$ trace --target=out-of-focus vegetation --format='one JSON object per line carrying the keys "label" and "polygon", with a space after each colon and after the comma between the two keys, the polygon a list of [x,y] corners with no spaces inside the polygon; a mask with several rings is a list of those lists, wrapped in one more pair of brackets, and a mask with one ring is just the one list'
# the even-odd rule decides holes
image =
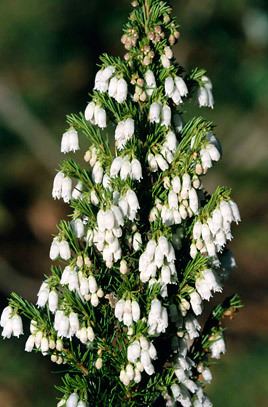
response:
{"label": "out-of-focus vegetation", "polygon": [[224,407],[228,406],[237,407],[266,407],[268,398],[267,367],[265,361],[268,357],[267,342],[257,341],[252,347],[252,343],[242,349],[237,348],[235,352],[229,355],[216,366],[214,370],[217,379],[216,384],[212,386],[210,393],[216,407]]}
{"label": "out-of-focus vegetation", "polygon": [[[123,50],[120,44],[121,28],[129,9],[129,2],[121,0],[47,0],[43,2],[32,0],[1,0],[0,5],[0,140],[1,144],[0,201],[0,289],[2,306],[10,290],[15,290],[33,300],[42,275],[49,269],[48,252],[51,233],[55,233],[57,220],[66,214],[66,209],[62,204],[53,202],[50,196],[53,173],[58,164],[60,135],[65,127],[64,117],[68,113],[83,110],[88,99],[87,92],[91,89],[98,56],[102,51],[123,55]],[[209,176],[208,189],[221,182],[232,187],[235,200],[240,204],[243,222],[235,232],[235,239],[232,246],[239,266],[226,287],[227,294],[238,290],[246,306],[234,321],[229,324],[228,356],[215,366],[215,380],[209,391],[216,407],[263,407],[268,405],[267,373],[268,343],[268,250],[268,210],[268,138],[266,134],[268,126],[268,3],[264,0],[187,0],[172,1],[183,34],[176,48],[176,57],[187,69],[195,66],[206,67],[214,85],[216,107],[214,111],[202,111],[204,115],[217,123],[216,134],[221,139],[225,153],[224,160]],[[23,353],[23,341],[0,342],[1,367],[0,372],[0,406],[7,407],[53,406],[55,394],[52,384],[58,380],[58,376],[49,374],[56,368],[37,355],[28,355]]]}

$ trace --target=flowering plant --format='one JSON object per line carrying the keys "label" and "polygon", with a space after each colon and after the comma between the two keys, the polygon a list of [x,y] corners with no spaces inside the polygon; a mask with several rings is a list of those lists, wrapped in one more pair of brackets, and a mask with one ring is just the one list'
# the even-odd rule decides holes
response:
{"label": "flowering plant", "polygon": [[196,99],[199,106],[213,108],[214,104],[211,82],[203,69],[195,69],[188,74],[174,59],[172,48],[179,37],[178,27],[167,4],[157,0],[133,0],[133,10],[125,27],[122,39],[126,52],[124,59],[103,55],[95,80],[95,85],[84,114],[67,116],[68,128],[62,137],[61,150],[65,155],[79,151],[79,137],[85,137],[90,145],[84,155],[85,167],[70,158],[63,161],[54,179],[52,195],[54,199],[62,199],[72,207],[71,221],[61,221],[50,248],[50,257],[55,263],[39,289],[36,306],[13,293],[1,317],[2,334],[5,339],[23,334],[21,314],[30,320],[30,332],[24,348],[28,352],[37,350],[59,365],[64,364],[65,372],[58,407],[113,406],[211,406],[204,390],[205,384],[211,381],[210,358],[218,359],[225,349],[221,319],[232,314],[241,306],[238,296],[228,298],[214,309],[202,327],[199,319],[205,304],[214,294],[222,291],[224,281],[236,262],[225,244],[232,239],[231,224],[240,222],[239,211],[227,188],[219,187],[210,195],[202,186],[202,178],[221,157],[221,146],[214,133],[214,124],[201,117],[186,118],[191,105]]}

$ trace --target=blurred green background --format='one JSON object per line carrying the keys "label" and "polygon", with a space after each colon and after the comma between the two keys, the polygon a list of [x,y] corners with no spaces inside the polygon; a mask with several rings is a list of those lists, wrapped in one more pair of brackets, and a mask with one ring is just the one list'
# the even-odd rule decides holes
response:
{"label": "blurred green background", "polygon": [[[57,221],[66,214],[66,208],[61,203],[53,202],[50,194],[54,171],[59,160],[59,145],[61,133],[65,128],[65,114],[83,110],[88,99],[86,94],[92,87],[98,55],[105,51],[115,55],[124,55],[120,44],[121,28],[128,14],[129,2],[122,0],[46,0],[42,2],[35,0],[0,0],[0,140],[1,144],[0,201],[0,293],[1,307],[6,304],[6,297],[13,289],[33,301],[43,273],[47,273],[49,268],[48,252],[51,234],[55,232]],[[212,188],[221,183],[232,187],[234,198],[240,206],[244,223],[234,231],[235,237],[232,247],[237,259],[238,267],[227,284],[226,294],[236,291],[241,294],[245,307],[229,326],[227,339],[228,353],[214,368],[215,379],[208,391],[216,407],[268,407],[268,229],[268,159],[268,4],[267,0],[187,0],[171,1],[181,27],[182,36],[175,50],[179,62],[189,69],[195,66],[206,67],[214,85],[216,107],[214,111],[203,110],[203,114],[217,123],[216,133],[222,142],[225,154],[224,159],[208,176],[207,187]],[[54,406],[56,393],[52,385],[60,379],[53,366],[39,355],[28,355],[23,352],[24,340],[0,341],[0,407]]]}

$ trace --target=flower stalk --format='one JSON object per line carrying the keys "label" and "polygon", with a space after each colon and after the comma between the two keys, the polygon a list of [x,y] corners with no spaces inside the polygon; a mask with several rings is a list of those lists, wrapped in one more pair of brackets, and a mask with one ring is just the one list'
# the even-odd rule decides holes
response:
{"label": "flower stalk", "polygon": [[[225,350],[223,319],[234,315],[241,306],[238,296],[231,297],[215,308],[204,325],[202,315],[213,295],[223,291],[225,280],[235,266],[235,260],[227,245],[232,239],[232,223],[240,223],[240,215],[229,188],[219,186],[211,195],[203,187],[203,178],[223,156],[213,123],[202,117],[191,117],[192,104],[198,104],[201,109],[214,107],[212,83],[203,69],[195,69],[189,73],[174,59],[173,48],[179,37],[179,28],[167,3],[156,0],[135,0],[121,40],[126,52],[123,59],[102,54],[93,89],[83,113],[69,115],[61,143],[61,150],[67,157],[60,165],[53,183],[52,193],[53,199],[61,199],[71,207],[70,218],[59,222],[57,234],[53,237],[49,253],[53,266],[41,285],[35,306],[13,293],[1,317],[2,337],[28,335],[25,346],[27,353],[35,350],[50,358],[52,362],[66,367],[58,407],[115,406],[212,406],[205,392],[206,385],[213,379],[210,371],[211,359],[219,359]],[[80,155],[80,138],[87,140],[87,150],[82,152],[84,166],[72,158],[74,154]],[[23,328],[21,315],[30,321],[29,329]]]}

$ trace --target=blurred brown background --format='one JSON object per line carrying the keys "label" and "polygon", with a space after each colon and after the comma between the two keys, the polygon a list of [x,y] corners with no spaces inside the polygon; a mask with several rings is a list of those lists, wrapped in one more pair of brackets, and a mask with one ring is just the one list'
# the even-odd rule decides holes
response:
{"label": "blurred brown background", "polygon": [[[55,232],[57,221],[66,214],[66,207],[51,199],[51,188],[54,172],[58,165],[60,136],[65,127],[65,114],[83,110],[88,99],[87,94],[92,86],[99,54],[104,51],[116,55],[123,55],[120,39],[122,24],[126,19],[130,4],[123,0],[108,1],[104,0],[47,0],[43,2],[32,0],[0,0],[0,140],[1,144],[0,203],[0,291],[1,308],[6,304],[6,297],[13,289],[33,301],[43,274],[49,271],[48,253],[51,234]],[[232,187],[234,199],[240,204],[243,222],[234,232],[235,238],[232,246],[238,265],[226,288],[226,293],[239,292],[246,306],[229,326],[227,339],[228,353],[215,367],[215,380],[208,390],[216,407],[264,407],[268,405],[268,271],[268,213],[267,209],[268,193],[268,139],[267,135],[268,121],[268,3],[264,0],[220,0],[184,1],[172,1],[183,34],[176,48],[176,55],[180,63],[189,69],[195,66],[206,67],[214,85],[216,107],[214,111],[202,111],[203,115],[217,122],[216,134],[220,138],[225,152],[224,159],[207,177],[210,189],[219,183]],[[54,406],[56,393],[52,385],[58,381],[58,374],[50,374],[56,368],[39,355],[28,355],[23,352],[24,340],[0,341],[0,407]]]}

